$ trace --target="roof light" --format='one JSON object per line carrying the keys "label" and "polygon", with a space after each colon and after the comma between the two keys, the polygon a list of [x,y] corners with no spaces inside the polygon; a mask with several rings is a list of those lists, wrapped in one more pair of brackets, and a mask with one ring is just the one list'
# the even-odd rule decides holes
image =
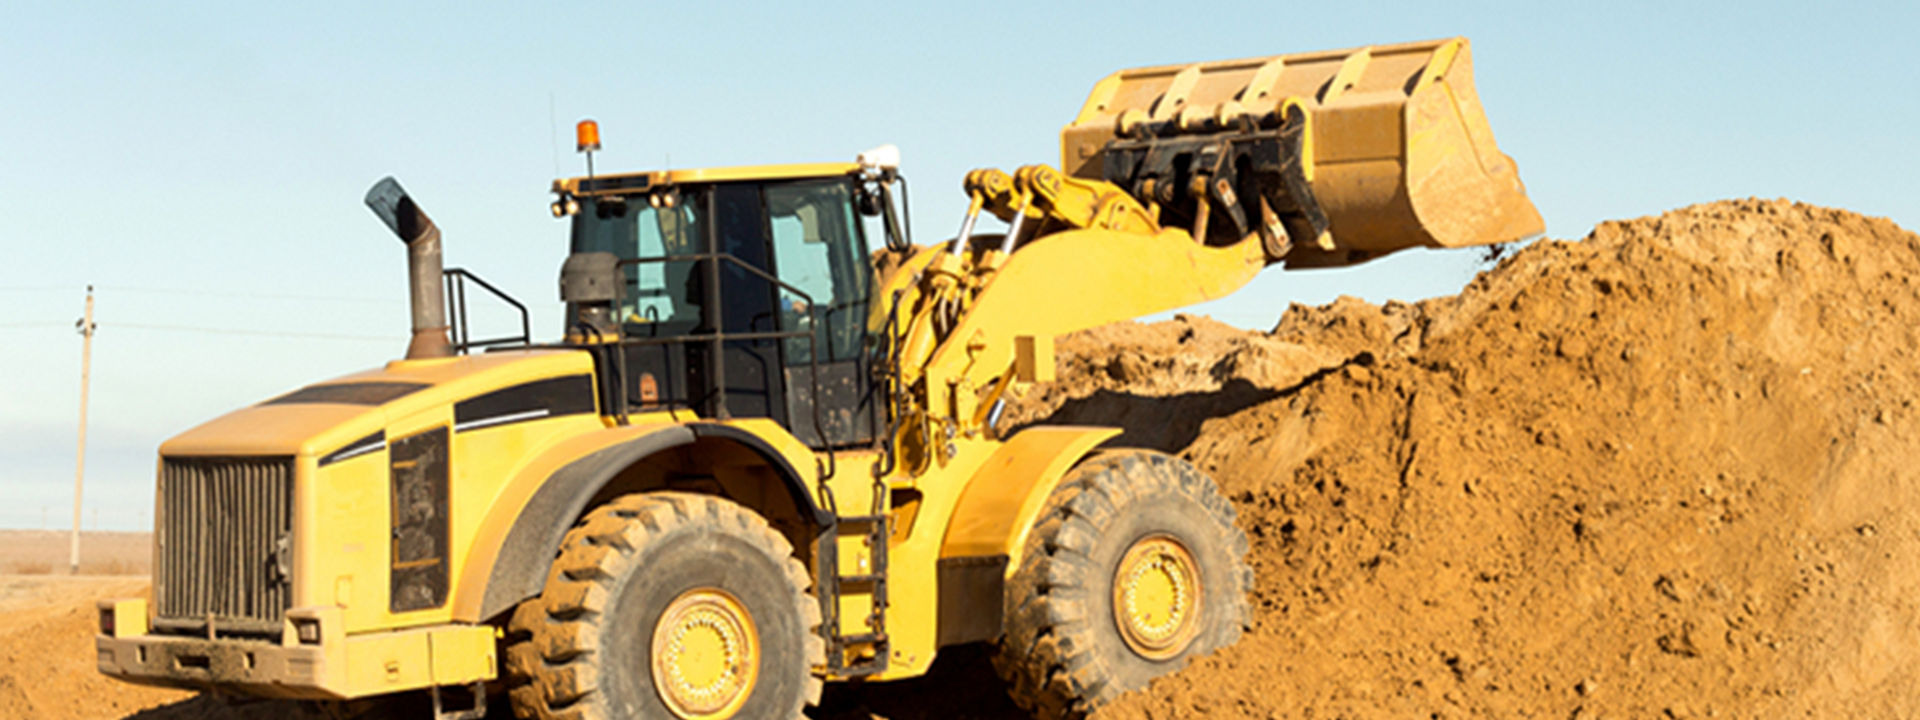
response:
{"label": "roof light", "polygon": [[576,127],[576,152],[593,152],[601,149],[601,144],[597,122],[589,118],[579,121]]}
{"label": "roof light", "polygon": [[897,171],[901,161],[899,148],[891,144],[886,144],[859,154],[856,162],[865,170]]}

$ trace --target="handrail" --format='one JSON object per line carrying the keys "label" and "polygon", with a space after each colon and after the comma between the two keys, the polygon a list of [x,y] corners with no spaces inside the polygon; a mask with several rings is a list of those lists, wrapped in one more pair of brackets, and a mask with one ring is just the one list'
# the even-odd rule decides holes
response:
{"label": "handrail", "polygon": [[[729,333],[721,327],[722,307],[726,297],[722,292],[712,296],[719,302],[703,311],[711,314],[710,333],[664,337],[630,338],[622,337],[618,344],[624,346],[666,345],[697,342],[712,342],[717,348],[729,340],[756,340],[807,337],[808,357],[811,421],[827,457],[818,480],[823,483],[837,472],[837,458],[832,441],[822,417],[819,384],[819,361],[818,332],[812,329],[806,330]],[[620,259],[617,268],[656,263],[714,261],[731,263],[804,301],[810,312],[817,305],[810,294],[727,252],[713,252],[656,256]],[[724,413],[725,393],[723,372],[709,372],[715,382],[716,410]],[[822,318],[823,327],[830,336],[832,331],[830,317],[833,311],[830,307]],[[724,361],[721,352],[715,352],[708,361],[717,365]],[[621,391],[623,398],[627,389],[623,387]]]}
{"label": "handrail", "polygon": [[[528,310],[524,304],[478,276],[462,268],[446,268],[442,273],[448,303],[456,310],[450,318],[450,330],[453,349],[458,354],[467,354],[470,349],[508,345],[531,346],[530,322]],[[466,281],[471,281],[517,310],[520,315],[522,330],[520,335],[474,340],[470,337],[471,329],[466,310]]]}

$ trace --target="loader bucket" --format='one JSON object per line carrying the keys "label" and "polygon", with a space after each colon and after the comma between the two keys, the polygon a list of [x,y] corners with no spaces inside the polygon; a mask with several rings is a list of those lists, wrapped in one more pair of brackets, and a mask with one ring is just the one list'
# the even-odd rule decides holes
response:
{"label": "loader bucket", "polygon": [[1290,201],[1316,221],[1312,238],[1291,232],[1293,244],[1284,259],[1290,265],[1341,265],[1414,246],[1453,247],[1513,241],[1544,232],[1543,220],[1526,195],[1513,161],[1498,150],[1474,88],[1468,40],[1451,39],[1206,63],[1123,70],[1098,82],[1076,120],[1062,131],[1062,168],[1078,177],[1109,180],[1108,154],[1120,163],[1119,146],[1192,147],[1195,139],[1265,133],[1292,138],[1281,161],[1296,178]]}

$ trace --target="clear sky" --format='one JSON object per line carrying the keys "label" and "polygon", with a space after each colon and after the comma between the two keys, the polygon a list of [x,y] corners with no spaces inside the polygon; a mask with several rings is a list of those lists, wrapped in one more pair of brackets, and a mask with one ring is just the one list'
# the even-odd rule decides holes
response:
{"label": "clear sky", "polygon": [[[882,142],[902,147],[920,241],[953,233],[965,205],[957,186],[968,168],[1058,162],[1057,130],[1074,115],[1094,80],[1122,68],[1466,35],[1473,41],[1476,81],[1501,148],[1515,159],[1553,238],[1580,238],[1594,223],[1735,196],[1785,197],[1860,211],[1919,228],[1920,72],[1910,49],[1920,15],[1913,3],[1631,3],[1111,2],[1090,3],[774,3],[380,4],[12,3],[0,27],[0,429],[0,527],[64,528],[70,513],[81,346],[74,329],[88,283],[98,286],[86,500],[88,526],[127,529],[150,525],[155,447],[168,436],[229,410],[326,377],[377,365],[402,353],[407,329],[403,248],[360,203],[375,179],[396,174],[444,230],[448,265],[469,267],[532,305],[537,337],[552,338],[560,325],[555,278],[566,248],[565,226],[547,214],[551,178],[583,172],[570,140],[575,119],[597,118],[606,143],[596,166],[608,170],[841,160]],[[1481,267],[1474,252],[1407,252],[1351,271],[1269,272],[1237,295],[1199,310],[1241,327],[1270,327],[1291,302],[1321,303],[1346,293],[1377,302],[1453,293]]]}

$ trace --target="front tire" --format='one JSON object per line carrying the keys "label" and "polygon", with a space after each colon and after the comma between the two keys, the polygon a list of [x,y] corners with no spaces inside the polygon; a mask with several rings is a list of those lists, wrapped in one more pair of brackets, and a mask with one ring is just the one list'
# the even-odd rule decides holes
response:
{"label": "front tire", "polygon": [[1020,565],[1005,590],[1005,632],[993,661],[1016,703],[1041,718],[1083,717],[1095,708],[1185,665],[1187,660],[1237,641],[1248,619],[1247,596],[1253,576],[1244,559],[1249,541],[1234,524],[1235,512],[1210,480],[1183,460],[1157,452],[1121,449],[1096,455],[1070,471],[1050,497],[1028,537]]}
{"label": "front tire", "polygon": [[817,703],[822,683],[812,669],[825,663],[824,642],[817,633],[821,615],[806,573],[789,542],[752,511],[724,499],[692,494],[664,492],[625,495],[593,511],[567,535],[541,596],[521,604],[512,616],[507,660],[511,701],[519,717],[558,720],[798,718],[805,704]]}

